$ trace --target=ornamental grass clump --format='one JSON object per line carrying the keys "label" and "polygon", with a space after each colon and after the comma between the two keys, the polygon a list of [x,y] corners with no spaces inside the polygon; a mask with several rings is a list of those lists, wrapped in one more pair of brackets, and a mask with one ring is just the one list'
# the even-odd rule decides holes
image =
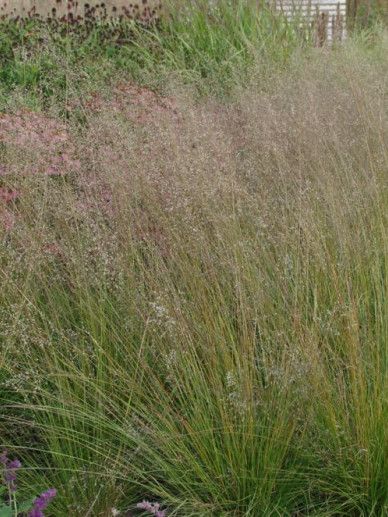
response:
{"label": "ornamental grass clump", "polygon": [[[386,47],[371,50],[351,41],[341,49],[294,56],[293,64],[264,83],[254,63],[249,82],[237,86],[230,99],[200,98],[173,78],[166,98],[129,85],[111,89],[111,96],[87,106],[82,124],[70,118],[54,127],[66,127],[66,140],[58,144],[58,153],[65,147],[80,166],[65,165],[61,175],[25,174],[28,161],[8,138],[1,150],[13,172],[0,185],[21,195],[1,204],[16,218],[12,229],[0,229],[0,338],[3,350],[0,358],[1,440],[17,451],[30,468],[23,470],[23,487],[56,486],[59,494],[49,511],[57,517],[138,513],[137,503],[147,497],[146,507],[172,516],[385,515],[387,511],[386,403],[387,383],[388,132]],[[40,150],[47,144],[47,163],[54,147],[38,133],[30,144]],[[18,140],[34,133],[23,117],[18,119]],[[141,102],[164,103],[154,118]]]}

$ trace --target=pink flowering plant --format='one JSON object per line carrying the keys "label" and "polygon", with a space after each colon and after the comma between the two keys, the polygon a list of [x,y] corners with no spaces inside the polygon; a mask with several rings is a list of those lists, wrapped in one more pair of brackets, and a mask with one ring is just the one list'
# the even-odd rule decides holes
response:
{"label": "pink flowering plant", "polygon": [[148,515],[152,515],[156,517],[166,517],[166,510],[162,510],[159,503],[154,503],[144,500],[143,501],[137,504],[137,509],[142,510],[148,514]]}
{"label": "pink flowering plant", "polygon": [[17,475],[22,465],[18,459],[11,460],[8,456],[8,453],[5,449],[0,456],[1,483],[0,488],[0,517],[16,517],[20,516],[35,517],[44,517],[44,511],[53,498],[56,496],[56,489],[52,488],[45,491],[37,497],[26,498],[19,502],[18,494]]}

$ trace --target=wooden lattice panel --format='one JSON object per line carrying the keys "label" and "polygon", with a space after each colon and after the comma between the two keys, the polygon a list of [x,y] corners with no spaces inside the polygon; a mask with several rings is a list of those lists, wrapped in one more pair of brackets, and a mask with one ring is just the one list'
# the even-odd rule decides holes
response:
{"label": "wooden lattice panel", "polygon": [[288,19],[295,17],[299,17],[305,21],[314,28],[314,35],[317,44],[321,45],[326,41],[330,42],[343,40],[346,36],[346,13],[347,11],[346,0],[275,0],[275,8],[283,12]]}

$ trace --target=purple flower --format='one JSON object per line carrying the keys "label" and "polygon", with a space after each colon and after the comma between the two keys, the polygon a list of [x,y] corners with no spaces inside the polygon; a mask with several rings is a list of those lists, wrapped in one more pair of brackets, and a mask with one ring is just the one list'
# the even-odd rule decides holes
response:
{"label": "purple flower", "polygon": [[35,499],[33,509],[28,513],[29,517],[45,517],[43,512],[54,497],[56,496],[57,492],[55,488],[51,488],[41,494],[40,496]]}
{"label": "purple flower", "polygon": [[43,511],[42,511],[38,509],[34,508],[28,513],[29,517],[44,517]]}
{"label": "purple flower", "polygon": [[137,508],[140,509],[147,511],[152,511],[153,506],[152,503],[149,502],[144,500],[143,502],[137,504]]}
{"label": "purple flower", "polygon": [[148,501],[143,500],[142,502],[137,504],[137,508],[143,510],[144,510],[150,513],[156,517],[166,517],[166,511],[164,510],[160,510],[160,504],[158,503],[152,503]]}
{"label": "purple flower", "polygon": [[8,453],[5,449],[0,456],[0,462],[3,466],[3,479],[8,488],[11,492],[15,492],[17,487],[16,483],[17,475],[17,470],[22,466],[21,462],[17,459],[11,460],[8,457]]}
{"label": "purple flower", "polygon": [[22,466],[21,462],[17,459],[10,461],[9,465],[8,463],[8,468],[17,469],[21,467]]}

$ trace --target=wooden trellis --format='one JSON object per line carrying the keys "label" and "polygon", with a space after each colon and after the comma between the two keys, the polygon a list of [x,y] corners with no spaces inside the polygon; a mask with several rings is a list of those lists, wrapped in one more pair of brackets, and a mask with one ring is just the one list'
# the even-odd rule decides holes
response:
{"label": "wooden trellis", "polygon": [[290,20],[296,18],[300,18],[301,25],[305,25],[312,28],[314,38],[316,45],[320,46],[327,42],[340,41],[346,39],[346,24],[347,0],[274,0],[274,4],[275,8],[283,13]]}

